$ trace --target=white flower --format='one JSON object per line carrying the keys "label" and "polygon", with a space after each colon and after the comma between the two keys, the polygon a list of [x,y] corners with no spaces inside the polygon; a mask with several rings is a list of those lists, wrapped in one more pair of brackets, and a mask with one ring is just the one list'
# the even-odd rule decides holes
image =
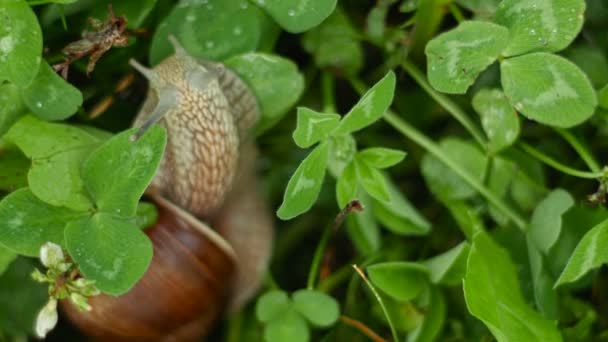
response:
{"label": "white flower", "polygon": [[54,328],[57,323],[58,319],[57,306],[57,299],[51,298],[48,302],[40,311],[37,317],[35,329],[36,333],[39,338],[44,338],[48,332]]}
{"label": "white flower", "polygon": [[47,242],[41,247],[40,252],[40,259],[43,265],[49,268],[57,266],[66,259],[65,258],[61,247],[56,244],[51,242]]}

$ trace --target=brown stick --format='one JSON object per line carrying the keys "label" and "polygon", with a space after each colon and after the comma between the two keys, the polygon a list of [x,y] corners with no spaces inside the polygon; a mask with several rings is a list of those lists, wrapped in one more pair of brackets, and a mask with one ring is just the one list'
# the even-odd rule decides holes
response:
{"label": "brown stick", "polygon": [[374,332],[371,328],[368,327],[363,323],[357,320],[350,318],[345,315],[340,316],[340,321],[345,324],[350,326],[358,330],[365,335],[375,342],[387,342],[387,341]]}

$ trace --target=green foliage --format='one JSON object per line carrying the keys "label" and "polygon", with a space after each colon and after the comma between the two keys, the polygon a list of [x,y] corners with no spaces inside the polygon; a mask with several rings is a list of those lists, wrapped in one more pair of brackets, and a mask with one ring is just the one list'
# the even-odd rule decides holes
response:
{"label": "green foliage", "polygon": [[488,150],[493,153],[499,152],[501,150],[512,145],[518,138],[520,131],[520,121],[515,111],[502,91],[498,89],[483,89],[476,93],[472,101],[472,105],[476,112],[480,115],[482,126],[488,138]]}
{"label": "green foliage", "polygon": [[414,299],[424,290],[427,271],[425,267],[415,263],[394,262],[388,263],[376,264],[367,268],[370,279],[376,286],[388,295],[399,301],[408,301]]}
{"label": "green foliage", "polygon": [[428,76],[430,84],[436,89],[442,92],[459,94],[464,93],[473,84],[479,73],[495,61],[508,43],[509,31],[502,26],[487,22],[466,21],[453,30],[442,34],[431,41],[426,47],[425,52],[427,56],[429,65]]}
{"label": "green foliage", "polygon": [[[451,169],[441,162],[434,156],[428,154],[424,156],[421,165],[421,172],[427,184],[433,193],[440,198],[451,199],[463,199],[475,195],[476,191]],[[487,159],[477,147],[470,142],[455,138],[445,138],[439,145],[446,155],[457,156],[456,162],[464,168],[466,172],[476,179],[481,180],[485,175],[487,164]]]}
{"label": "green foliage", "polygon": [[30,111],[40,118],[46,120],[60,120],[65,119],[74,114],[82,103],[83,99],[81,92],[76,88],[68,83],[53,71],[53,69],[44,61],[40,66],[39,72],[31,83],[23,89],[22,95],[23,101]]}
{"label": "green foliage", "polygon": [[562,215],[574,205],[574,201],[570,194],[562,189],[555,189],[550,193],[537,206],[532,216],[529,231],[530,237],[541,251],[548,253],[550,249],[558,239],[561,232],[562,220]]}
{"label": "green foliage", "polygon": [[[109,139],[91,152],[91,148],[99,143],[97,139],[80,129],[60,124],[47,124],[28,116],[12,127],[7,136],[34,160],[27,179],[31,188],[39,184],[53,184],[57,171],[67,167],[72,169],[68,189],[40,186],[41,197],[29,188],[24,188],[12,193],[0,201],[0,243],[20,254],[31,256],[37,255],[42,245],[50,241],[66,248],[85,276],[91,280],[95,280],[99,289],[107,293],[116,295],[126,292],[145,272],[152,257],[152,244],[139,229],[135,215],[139,199],[150,182],[160,162],[166,139],[164,130],[156,126],[135,142],[130,140],[137,129],[128,130]],[[64,159],[57,160],[48,173],[35,172],[37,158],[48,160],[62,155],[62,151],[68,151]],[[82,146],[86,146],[86,155],[71,153]],[[72,209],[65,208],[69,204],[74,204]],[[74,183],[77,191],[73,193]],[[35,177],[42,178],[38,182]]]}
{"label": "green foliage", "polygon": [[[154,249],[143,231],[159,218],[154,204],[139,201],[159,165],[165,143],[177,142],[155,126],[135,142],[129,126],[147,92],[142,79],[130,77],[129,59],[148,60],[153,67],[175,52],[167,37],[172,33],[193,57],[222,63],[241,78],[255,95],[261,116],[249,138],[239,141],[242,147],[257,139],[257,184],[283,223],[275,224],[275,253],[254,307],[247,306],[214,331],[212,339],[231,341],[365,341],[372,333],[394,341],[605,341],[608,305],[600,293],[607,283],[606,268],[608,172],[601,163],[605,147],[608,100],[608,6],[601,0],[381,0],[377,1],[267,0],[92,1],[88,0],[0,0],[0,341],[25,340],[32,334],[37,312],[65,298],[86,309],[96,287],[106,294],[119,295],[129,290],[147,270]],[[126,17],[128,45],[103,51],[89,44],[94,30],[88,18],[104,26],[110,2],[116,15]],[[93,72],[85,76],[88,56],[65,56],[61,49],[80,38],[79,47],[101,56]],[[55,339],[78,340],[85,338],[60,326],[68,323],[62,318]],[[65,256],[62,263],[49,265],[48,243]],[[336,215],[357,198],[364,211]],[[66,58],[70,68],[67,80],[55,72]],[[304,266],[313,256],[306,290],[302,286]],[[39,257],[45,269],[32,273],[35,264],[26,257]],[[202,218],[213,227],[224,218]],[[230,211],[230,219],[241,220],[240,210]],[[47,289],[32,281],[32,277],[47,284]]]}
{"label": "green foliage", "polygon": [[343,11],[338,8],[335,12],[316,28],[307,32],[303,37],[303,46],[309,53],[313,55],[316,65],[320,67],[325,67],[336,68],[348,74],[355,74],[361,69],[363,62],[363,53],[361,45],[357,36],[357,32]]}
{"label": "green foliage", "polygon": [[[164,20],[159,25],[154,35],[150,52],[150,64],[155,65],[173,53],[173,48],[167,39],[168,35],[174,35],[189,53],[196,57],[213,60],[222,60],[235,55],[252,51],[257,47],[260,41],[263,13],[255,6],[244,0],[208,0],[203,4],[196,0],[181,0]],[[199,29],[202,22],[207,29]]]}
{"label": "green foliage", "polygon": [[608,234],[608,221],[603,221],[585,234],[576,247],[571,256],[565,268],[557,281],[556,286],[576,281],[591,270],[598,267],[603,264],[608,262],[608,255],[604,247]]}
{"label": "green foliage", "polygon": [[[331,148],[336,146],[331,143],[334,138],[341,139],[341,137],[362,129],[378,120],[391,104],[393,98],[395,85],[395,76],[393,72],[389,72],[386,76],[376,83],[351,109],[347,114],[338,121],[338,116],[332,113],[326,114],[320,113],[304,108],[298,108],[298,125],[293,134],[294,140],[299,147],[308,147],[316,143],[321,142],[302,162],[289,181],[284,196],[283,202],[277,212],[278,217],[284,220],[293,218],[309,210],[317,199],[323,183]],[[343,207],[349,201],[353,199],[357,192],[357,183],[354,179],[355,174],[362,185],[371,196],[385,202],[390,202],[390,194],[383,177],[375,165],[369,163],[382,159],[381,168],[397,163],[405,154],[387,149],[376,149],[343,164],[348,165],[354,163],[353,167],[345,166],[346,178],[338,181],[337,192],[339,206]]]}
{"label": "green foliage", "polygon": [[41,63],[42,47],[42,34],[41,29],[35,14],[24,0],[2,0],[0,3],[0,14],[3,18],[3,24],[0,30],[0,80],[8,80],[16,85],[20,87],[27,87],[35,78]]}
{"label": "green foliage", "polygon": [[104,212],[100,212],[88,217],[69,222],[65,228],[65,245],[71,256],[78,265],[80,270],[87,279],[95,280],[97,288],[109,294],[118,295],[130,289],[143,275],[147,269],[152,258],[152,244],[142,231],[136,227],[134,223],[123,217]]}
{"label": "green foliage", "polygon": [[510,43],[503,53],[507,57],[535,51],[555,52],[563,49],[570,44],[580,31],[583,23],[583,15],[585,8],[585,0],[552,0],[540,2],[533,0],[505,0],[500,3],[494,18],[495,22],[508,28],[510,35]]}
{"label": "green foliage", "polygon": [[339,305],[335,299],[321,292],[313,290],[303,289],[292,293],[291,300],[284,291],[275,290],[264,293],[258,300],[256,304],[256,315],[258,320],[264,324],[264,335],[265,341],[271,342],[288,341],[299,341],[306,342],[310,340],[310,334],[308,324],[310,324],[314,327],[327,328],[334,324],[338,319],[340,312]]}
{"label": "green foliage", "polygon": [[277,55],[261,53],[248,53],[242,55],[234,56],[225,60],[225,64],[238,74],[252,89],[258,100],[262,116],[261,120],[258,122],[256,130],[258,134],[268,129],[277,123],[298,100],[304,89],[304,80],[296,65],[290,60]]}
{"label": "green foliage", "polygon": [[34,324],[34,320],[39,310],[44,304],[48,297],[47,296],[45,287],[31,279],[30,275],[34,269],[34,264],[30,259],[18,257],[7,269],[0,277],[0,331],[16,336],[29,334],[33,332]]}
{"label": "green foliage", "polygon": [[289,32],[296,33],[306,31],[318,25],[327,17],[332,13],[336,6],[337,0],[263,0],[261,1],[257,0],[257,5],[262,8],[276,20],[279,25]]}
{"label": "green foliage", "polygon": [[501,63],[502,84],[504,91],[514,108],[529,118],[545,124],[563,127],[570,127],[581,123],[591,116],[597,103],[596,95],[588,78],[572,63],[561,57],[545,53],[534,53],[508,59]]}
{"label": "green foliage", "polygon": [[487,233],[480,232],[475,235],[468,258],[467,269],[463,284],[468,310],[475,316],[484,322],[499,342],[516,341],[562,341],[562,337],[552,322],[544,318],[527,305],[520,291],[515,266],[506,251],[492,240]]}

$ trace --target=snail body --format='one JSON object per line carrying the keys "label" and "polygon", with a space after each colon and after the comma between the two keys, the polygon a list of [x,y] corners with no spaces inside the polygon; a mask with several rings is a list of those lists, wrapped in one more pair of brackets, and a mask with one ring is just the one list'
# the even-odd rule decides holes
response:
{"label": "snail body", "polygon": [[177,52],[151,70],[131,61],[132,65],[148,78],[150,85],[147,98],[134,124],[139,130],[132,138],[137,140],[155,121],[167,129],[167,146],[158,171],[147,192],[157,205],[159,212],[159,221],[145,232],[153,242],[154,254],[150,267],[139,282],[127,293],[118,297],[103,295],[90,298],[91,312],[78,312],[68,303],[62,303],[67,316],[87,334],[107,340],[146,340],[187,341],[206,335],[222,312],[237,310],[250,299],[259,287],[270,257],[273,233],[271,215],[257,189],[255,170],[256,148],[249,131],[259,117],[257,102],[243,81],[221,64],[197,60],[189,56],[173,37],[169,37]]}

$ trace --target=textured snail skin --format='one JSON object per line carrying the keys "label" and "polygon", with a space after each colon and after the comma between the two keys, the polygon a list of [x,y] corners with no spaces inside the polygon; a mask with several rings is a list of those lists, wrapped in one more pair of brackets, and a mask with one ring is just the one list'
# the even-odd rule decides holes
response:
{"label": "textured snail skin", "polygon": [[[167,130],[167,146],[159,170],[147,191],[161,207],[173,207],[170,213],[178,225],[171,226],[164,212],[156,225],[145,230],[154,244],[154,257],[146,274],[129,292],[119,297],[99,296],[90,299],[93,310],[87,313],[79,312],[66,300],[62,304],[70,319],[87,334],[108,341],[136,340],[193,341],[208,333],[214,321],[224,312],[238,310],[254,295],[268,266],[273,239],[272,216],[257,188],[255,162],[257,152],[250,130],[260,117],[256,99],[243,81],[221,64],[193,59],[174,41],[176,53],[151,70],[132,62],[150,81],[150,91],[133,126],[144,127],[156,121]],[[192,228],[206,222],[221,235],[199,234]],[[173,243],[178,235],[180,244]]]}
{"label": "textured snail skin", "polygon": [[236,262],[234,252],[231,248],[214,242],[221,237],[201,238],[201,230],[207,229],[203,234],[215,234],[210,229],[199,222],[200,230],[192,227],[193,217],[187,217],[185,213],[176,214],[179,209],[156,200],[159,213],[158,222],[152,227],[144,230],[154,245],[154,254],[149,268],[140,281],[127,294],[117,297],[102,294],[88,299],[93,310],[83,313],[67,300],[61,302],[63,310],[72,321],[89,335],[105,341],[189,341],[195,336],[202,336],[210,327],[222,312],[230,294],[230,280],[233,276]]}

